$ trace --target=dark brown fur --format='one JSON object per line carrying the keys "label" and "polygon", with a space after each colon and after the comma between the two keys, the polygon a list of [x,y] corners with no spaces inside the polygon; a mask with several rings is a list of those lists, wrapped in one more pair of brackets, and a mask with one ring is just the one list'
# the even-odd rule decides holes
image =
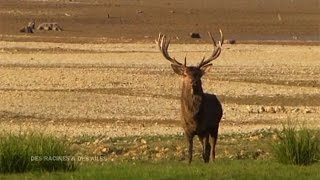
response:
{"label": "dark brown fur", "polygon": [[209,162],[210,156],[211,155],[213,161],[215,158],[215,149],[218,136],[219,123],[222,117],[223,112],[222,107],[219,101],[215,95],[211,94],[207,94],[203,92],[201,78],[205,74],[206,68],[201,69],[197,67],[186,67],[182,68],[177,66],[172,65],[173,70],[179,75],[183,76],[182,82],[181,105],[181,115],[183,126],[188,142],[189,164],[192,160],[193,148],[193,139],[196,134],[198,136],[203,148],[202,157],[203,155],[204,162]]}

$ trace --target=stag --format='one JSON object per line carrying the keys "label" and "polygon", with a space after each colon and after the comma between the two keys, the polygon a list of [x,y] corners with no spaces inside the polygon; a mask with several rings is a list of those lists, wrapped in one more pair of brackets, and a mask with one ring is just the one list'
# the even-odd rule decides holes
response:
{"label": "stag", "polygon": [[197,135],[202,145],[202,156],[205,163],[209,163],[211,154],[212,162],[215,158],[215,151],[218,135],[219,124],[223,114],[222,106],[217,97],[213,94],[204,93],[202,86],[201,77],[209,70],[212,65],[212,61],[218,58],[221,52],[224,38],[221,30],[220,29],[221,40],[217,43],[209,31],[208,33],[213,43],[213,52],[209,58],[204,57],[197,66],[187,66],[186,57],[184,59],[184,64],[180,63],[174,58],[170,57],[168,50],[170,39],[167,39],[166,36],[160,33],[156,42],[164,58],[171,62],[171,66],[174,72],[182,77],[181,109],[181,116],[183,127],[188,143],[188,162],[191,163],[193,151],[193,138]]}

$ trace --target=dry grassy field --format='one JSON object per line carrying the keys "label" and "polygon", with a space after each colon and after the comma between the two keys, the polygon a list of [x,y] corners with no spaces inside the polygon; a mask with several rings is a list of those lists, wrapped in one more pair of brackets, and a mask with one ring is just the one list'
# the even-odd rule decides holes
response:
{"label": "dry grassy field", "polygon": [[[188,34],[193,31],[204,32],[210,29],[217,35],[218,28],[222,28],[227,39],[234,38],[247,43],[234,45],[224,44],[221,56],[214,62],[214,66],[204,78],[203,86],[206,92],[215,93],[223,103],[224,113],[220,133],[241,132],[249,132],[259,129],[280,127],[286,120],[293,120],[309,127],[320,127],[319,119],[320,111],[320,47],[308,42],[319,40],[319,14],[316,9],[317,1],[306,3],[286,1],[261,1],[237,3],[230,1],[213,5],[211,0],[199,4],[165,1],[158,3],[148,1],[0,1],[0,7],[0,121],[0,129],[14,132],[34,130],[68,136],[91,135],[102,135],[108,137],[138,135],[181,134],[179,109],[180,83],[179,77],[173,73],[168,62],[163,59],[153,41],[159,31],[165,32],[172,37],[180,37],[173,41],[170,51],[173,56],[182,59],[187,53],[188,63],[195,64],[205,55],[209,55],[211,48],[210,41],[205,36],[199,40],[190,39]],[[51,21],[59,22],[65,30],[61,32],[36,32],[32,34],[19,34],[19,28],[36,18],[36,22]],[[261,41],[257,44],[248,44],[251,40],[278,39],[285,39],[286,43],[276,42],[265,44]],[[291,44],[291,40],[301,40],[297,43]],[[209,10],[208,6],[215,7]]]}

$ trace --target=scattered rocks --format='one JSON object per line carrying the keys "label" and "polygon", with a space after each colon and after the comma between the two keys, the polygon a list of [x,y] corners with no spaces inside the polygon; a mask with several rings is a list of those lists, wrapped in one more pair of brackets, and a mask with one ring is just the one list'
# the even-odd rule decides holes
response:
{"label": "scattered rocks", "polygon": [[100,151],[103,153],[107,153],[110,149],[106,147],[105,147]]}
{"label": "scattered rocks", "polygon": [[250,136],[249,139],[249,141],[255,141],[260,139],[260,137],[258,136]]}
{"label": "scattered rocks", "polygon": [[98,139],[97,139],[92,143],[94,144],[98,144],[100,140]]}
{"label": "scattered rocks", "polygon": [[265,108],[265,112],[270,113],[276,113],[275,109],[273,108],[275,107],[271,107],[269,106]]}
{"label": "scattered rocks", "polygon": [[230,159],[236,159],[240,160],[245,159],[259,159],[264,158],[264,157],[267,153],[264,151],[260,149],[256,149],[258,150],[252,151],[241,150],[234,155],[229,156]]}
{"label": "scattered rocks", "polygon": [[246,109],[247,112],[250,113],[286,113],[287,111],[285,107],[281,106],[261,106],[257,107],[247,106]]}
{"label": "scattered rocks", "polygon": [[155,157],[156,155],[156,158],[160,158],[164,155],[161,153],[156,153]]}
{"label": "scattered rocks", "polygon": [[191,32],[190,35],[191,38],[199,38],[197,39],[201,38],[200,33],[195,32]]}
{"label": "scattered rocks", "polygon": [[234,39],[230,39],[228,40],[224,40],[224,44],[236,44],[236,40]]}
{"label": "scattered rocks", "polygon": [[176,146],[175,149],[176,147],[176,151],[180,151],[184,149],[180,146]]}
{"label": "scattered rocks", "polygon": [[148,145],[143,145],[139,147],[140,150],[144,150],[149,149]]}
{"label": "scattered rocks", "polygon": [[274,107],[275,112],[286,112],[286,109],[282,106],[278,106]]}
{"label": "scattered rocks", "polygon": [[278,140],[279,138],[277,134],[273,134],[272,137],[273,140]]}
{"label": "scattered rocks", "polygon": [[101,155],[99,156],[104,155],[105,155],[113,152],[112,151],[109,147],[103,146],[101,146],[97,148],[93,151],[94,156],[95,155]]}
{"label": "scattered rocks", "polygon": [[304,113],[311,113],[313,112],[309,109],[304,109]]}
{"label": "scattered rocks", "polygon": [[291,109],[291,113],[303,113],[307,114],[315,112],[313,110],[307,107],[305,108],[300,108],[296,107]]}
{"label": "scattered rocks", "polygon": [[147,141],[145,139],[141,139],[140,142],[143,144],[147,144]]}
{"label": "scattered rocks", "polygon": [[261,113],[266,112],[264,107],[262,106],[261,105],[258,109],[258,113]]}
{"label": "scattered rocks", "polygon": [[158,147],[159,146],[155,147],[155,151],[157,151],[157,152],[161,149]]}
{"label": "scattered rocks", "polygon": [[[251,106],[247,106],[246,108],[248,113],[254,113],[254,111],[252,107]],[[233,110],[233,109],[232,108],[232,110]]]}

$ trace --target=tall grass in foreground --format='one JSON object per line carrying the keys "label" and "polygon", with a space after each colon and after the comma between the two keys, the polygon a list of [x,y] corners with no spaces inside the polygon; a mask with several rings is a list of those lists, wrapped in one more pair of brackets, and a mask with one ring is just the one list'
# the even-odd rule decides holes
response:
{"label": "tall grass in foreground", "polygon": [[71,151],[66,142],[60,139],[53,136],[40,134],[35,133],[26,135],[18,134],[2,133],[4,134],[0,134],[0,173],[10,173],[32,171],[36,170],[45,171],[51,171],[62,170],[66,171],[75,169],[75,161],[62,161],[51,159],[49,157],[56,157],[71,156]]}
{"label": "tall grass in foreground", "polygon": [[274,150],[276,159],[281,163],[287,164],[304,165],[308,165],[313,163],[317,161],[320,156],[320,139],[316,132],[309,129],[303,128],[299,130],[289,124],[287,127],[284,126],[282,131],[278,133],[279,141],[278,143],[274,145]]}

